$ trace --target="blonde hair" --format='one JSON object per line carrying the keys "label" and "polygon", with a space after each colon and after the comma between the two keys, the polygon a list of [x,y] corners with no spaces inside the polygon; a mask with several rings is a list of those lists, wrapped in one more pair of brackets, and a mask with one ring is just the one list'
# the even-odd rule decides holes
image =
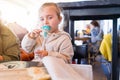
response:
{"label": "blonde hair", "polygon": [[49,3],[45,3],[40,7],[39,12],[46,7],[52,6],[55,7],[56,12],[59,19],[61,16],[62,15],[60,15],[62,10],[57,4],[52,2],[47,2]]}

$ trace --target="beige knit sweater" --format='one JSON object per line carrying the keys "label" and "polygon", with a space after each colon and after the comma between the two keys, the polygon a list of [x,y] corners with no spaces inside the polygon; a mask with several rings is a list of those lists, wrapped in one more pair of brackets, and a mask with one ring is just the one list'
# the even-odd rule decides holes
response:
{"label": "beige knit sweater", "polygon": [[[69,34],[63,31],[60,31],[57,33],[48,34],[48,37],[45,39],[44,40],[42,36],[40,36],[36,39],[32,39],[28,37],[28,33],[27,36],[26,34],[22,41],[21,45],[24,50],[28,52],[32,52],[37,50],[38,49],[42,50],[43,49],[48,51],[48,56],[52,56],[56,57],[61,58],[66,62],[69,62],[67,63],[71,62],[72,58],[74,54],[73,49],[71,42],[71,38],[70,38]],[[38,55],[36,55],[35,54],[35,59],[33,60],[37,59],[39,62],[40,58],[36,57]]]}

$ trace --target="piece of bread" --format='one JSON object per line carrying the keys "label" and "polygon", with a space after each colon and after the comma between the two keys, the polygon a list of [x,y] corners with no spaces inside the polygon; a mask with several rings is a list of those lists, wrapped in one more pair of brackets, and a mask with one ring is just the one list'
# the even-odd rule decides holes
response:
{"label": "piece of bread", "polygon": [[50,76],[47,71],[45,67],[29,67],[31,68],[27,68],[28,75],[32,77],[33,79],[31,80],[51,80]]}

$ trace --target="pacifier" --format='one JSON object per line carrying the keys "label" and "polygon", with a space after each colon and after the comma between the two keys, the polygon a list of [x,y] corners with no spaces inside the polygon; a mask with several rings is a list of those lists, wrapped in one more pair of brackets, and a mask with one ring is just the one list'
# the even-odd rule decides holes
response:
{"label": "pacifier", "polygon": [[49,30],[50,32],[51,27],[46,25],[42,27],[43,33],[44,38],[46,38],[48,34]]}

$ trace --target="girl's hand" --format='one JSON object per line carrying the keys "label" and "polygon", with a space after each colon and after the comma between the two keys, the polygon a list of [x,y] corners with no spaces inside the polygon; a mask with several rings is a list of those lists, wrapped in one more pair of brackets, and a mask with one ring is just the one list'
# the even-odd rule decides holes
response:
{"label": "girl's hand", "polygon": [[36,29],[34,30],[28,34],[29,37],[33,39],[37,38],[37,37],[41,34],[39,33],[43,31],[39,29]]}
{"label": "girl's hand", "polygon": [[48,55],[48,52],[45,50],[37,50],[35,53],[37,54],[42,58]]}

